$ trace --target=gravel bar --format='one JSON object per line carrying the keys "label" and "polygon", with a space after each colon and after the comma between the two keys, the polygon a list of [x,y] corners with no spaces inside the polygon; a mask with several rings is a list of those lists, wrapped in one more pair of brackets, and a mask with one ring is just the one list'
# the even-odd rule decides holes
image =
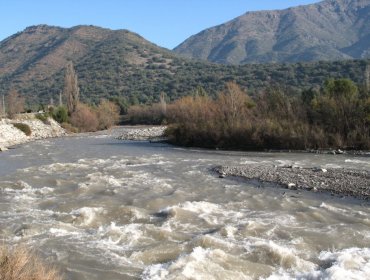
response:
{"label": "gravel bar", "polygon": [[239,166],[222,166],[214,168],[221,178],[232,176],[241,177],[250,180],[256,180],[263,182],[276,184],[282,187],[294,190],[304,190],[318,192],[326,192],[337,195],[344,196],[349,196],[366,200],[370,200],[370,172],[350,169],[333,169],[311,168],[295,168],[291,166],[282,166],[284,167],[269,165],[250,164]]}
{"label": "gravel bar", "polygon": [[150,127],[128,127],[123,131],[121,135],[116,138],[117,139],[121,140],[142,141],[148,141],[146,140],[155,141],[159,141],[164,139],[164,132],[166,128],[166,126],[154,126]]}

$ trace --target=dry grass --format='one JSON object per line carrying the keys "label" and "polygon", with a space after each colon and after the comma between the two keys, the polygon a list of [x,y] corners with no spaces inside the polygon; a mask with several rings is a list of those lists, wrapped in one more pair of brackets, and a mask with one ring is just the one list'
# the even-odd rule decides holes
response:
{"label": "dry grass", "polygon": [[10,248],[6,246],[0,246],[0,280],[62,280],[62,278],[58,272],[53,268],[44,264],[39,258],[28,249],[24,247],[20,246],[14,248]]}

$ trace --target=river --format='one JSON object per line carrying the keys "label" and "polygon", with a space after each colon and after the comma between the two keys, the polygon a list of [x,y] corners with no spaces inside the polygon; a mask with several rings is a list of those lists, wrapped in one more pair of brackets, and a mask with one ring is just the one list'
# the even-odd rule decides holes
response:
{"label": "river", "polygon": [[218,165],[253,163],[295,164],[300,166],[343,167],[362,169],[370,169],[370,158],[344,155],[319,155],[313,154],[232,152],[185,149],[157,143],[120,141],[105,133],[101,133],[32,142],[0,154],[0,235],[3,242],[9,244],[26,243],[59,268],[68,279],[238,279],[370,279],[370,202],[315,193],[292,191],[271,187],[260,187],[256,184],[229,178],[221,179],[209,170]]}

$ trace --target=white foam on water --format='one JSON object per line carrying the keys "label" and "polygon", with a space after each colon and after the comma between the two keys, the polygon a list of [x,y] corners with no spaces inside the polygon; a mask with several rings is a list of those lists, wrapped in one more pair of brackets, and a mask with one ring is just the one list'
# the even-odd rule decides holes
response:
{"label": "white foam on water", "polygon": [[253,241],[247,245],[248,250],[250,250],[250,254],[257,258],[259,263],[264,263],[272,265],[278,267],[282,267],[285,269],[293,269],[300,272],[307,272],[316,269],[317,265],[309,261],[303,259],[298,253],[295,248],[290,246],[278,244],[276,242],[269,240],[259,240]]}
{"label": "white foam on water", "polygon": [[70,231],[65,229],[59,228],[50,228],[49,230],[50,234],[51,234],[56,237],[60,237],[72,235],[79,235],[81,234],[75,231]]}
{"label": "white foam on water", "polygon": [[322,272],[322,278],[336,279],[340,280],[353,279],[370,279],[370,248],[350,248],[335,252],[321,252],[319,256],[320,261],[328,262],[332,265]]}
{"label": "white foam on water", "polygon": [[176,217],[179,211],[187,211],[196,214],[200,218],[207,222],[208,224],[213,225],[217,225],[225,223],[225,221],[229,220],[236,221],[244,216],[244,214],[240,212],[225,209],[225,208],[220,205],[204,201],[194,201],[192,202],[188,201],[183,203],[163,209],[159,212],[168,213],[173,217]]}
{"label": "white foam on water", "polygon": [[339,208],[323,202],[320,204],[320,208],[322,208],[328,210],[332,212],[343,214],[347,213],[348,211],[345,209]]}
{"label": "white foam on water", "polygon": [[91,158],[86,158],[84,159],[80,159],[77,161],[79,165],[80,164],[93,166],[98,165],[103,165],[109,163],[110,163],[111,160],[109,159]]}
{"label": "white foam on water", "polygon": [[318,259],[324,264],[322,269],[319,267],[307,272],[302,272],[294,270],[288,270],[280,269],[276,272],[266,279],[269,280],[296,279],[319,280],[323,279],[332,280],[359,280],[370,279],[370,248],[348,248],[341,250],[332,252],[324,251],[319,254]]}
{"label": "white foam on water", "polygon": [[240,164],[257,164],[260,162],[252,160],[244,158],[241,158],[240,160]]}
{"label": "white foam on water", "polygon": [[73,210],[70,214],[75,218],[75,222],[82,226],[86,226],[91,225],[96,218],[97,215],[106,213],[103,207],[84,207],[77,209]]}
{"label": "white foam on water", "polygon": [[125,180],[116,178],[112,175],[107,175],[100,172],[94,172],[96,173],[91,173],[86,176],[88,180],[87,182],[83,182],[78,184],[79,188],[86,189],[93,185],[93,186],[98,185],[105,186],[119,187],[123,185],[124,181]]}
{"label": "white foam on water", "polygon": [[108,246],[115,245],[123,246],[127,249],[131,248],[131,249],[137,245],[144,245],[149,239],[145,234],[145,225],[141,224],[135,224],[135,223],[124,225],[118,226],[114,221],[110,225],[100,226],[97,233],[100,237],[100,242],[99,240],[100,245],[104,244]]}
{"label": "white foam on water", "polygon": [[50,187],[43,187],[39,189],[34,189],[35,193],[40,194],[44,194],[42,195],[48,194],[54,191],[54,189]]}
{"label": "white foam on water", "polygon": [[366,161],[365,160],[351,159],[346,159],[345,162],[348,163],[352,163],[361,164],[361,165],[363,164],[370,165],[370,160]]}
{"label": "white foam on water", "polygon": [[280,166],[293,165],[293,161],[289,160],[276,160],[275,163],[276,161],[279,165]]}
{"label": "white foam on water", "polygon": [[230,238],[235,238],[235,234],[236,234],[238,230],[235,226],[231,225],[227,225],[222,228],[221,232],[225,237]]}
{"label": "white foam on water", "polygon": [[343,166],[338,164],[328,163],[329,164],[324,164],[323,167],[325,168],[329,168],[338,169],[343,168]]}
{"label": "white foam on water", "polygon": [[30,200],[28,201],[33,201],[37,199],[39,195],[43,195],[48,194],[54,191],[54,189],[49,187],[35,188],[34,188],[26,182],[21,180],[20,180],[15,183],[11,183],[9,187],[4,187],[3,192],[7,194],[12,196],[14,200],[20,201],[21,200],[25,201]]}
{"label": "white foam on water", "polygon": [[201,247],[196,247],[190,254],[186,254],[181,256],[176,260],[172,262],[163,264],[155,264],[147,267],[142,274],[142,279],[149,280],[176,279],[189,279],[200,280],[207,279],[211,280],[215,279],[246,280],[253,279],[241,271],[236,269],[228,264],[228,260],[233,257],[219,249],[205,249]]}
{"label": "white foam on water", "polygon": [[[57,172],[63,172],[81,170],[86,170],[90,168],[91,168],[88,164],[74,163],[53,163],[53,164],[41,166],[36,168],[38,172],[44,172],[47,174],[51,174]],[[23,169],[29,171],[33,169],[34,169],[34,167],[30,167],[30,168]]]}
{"label": "white foam on water", "polygon": [[9,157],[13,158],[22,157],[25,155],[21,153],[22,154],[18,154],[10,155]]}

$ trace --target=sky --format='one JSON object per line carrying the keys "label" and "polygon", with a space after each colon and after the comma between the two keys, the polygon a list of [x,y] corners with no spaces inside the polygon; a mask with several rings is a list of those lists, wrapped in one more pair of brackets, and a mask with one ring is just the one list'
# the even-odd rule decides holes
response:
{"label": "sky", "polygon": [[1,40],[32,25],[45,24],[64,27],[71,27],[77,25],[93,25],[113,29],[127,29],[139,34],[148,40],[160,46],[172,49],[189,37],[207,28],[223,23],[243,14],[248,11],[280,9],[319,2],[319,0],[0,0],[0,40]]}

